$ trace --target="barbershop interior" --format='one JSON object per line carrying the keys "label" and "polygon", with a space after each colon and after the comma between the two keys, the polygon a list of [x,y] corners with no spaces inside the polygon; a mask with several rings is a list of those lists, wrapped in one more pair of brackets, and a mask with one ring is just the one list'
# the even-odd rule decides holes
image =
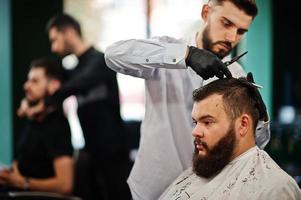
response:
{"label": "barbershop interior", "polygon": [[[164,192],[168,185],[190,165],[183,164],[186,154],[192,155],[194,147],[201,146],[193,142],[191,130],[199,122],[194,117],[186,134],[187,140],[191,140],[191,146],[182,144],[187,141],[183,137],[174,136],[172,131],[186,131],[185,119],[191,120],[192,92],[183,91],[181,98],[187,98],[191,106],[183,105],[188,116],[182,120],[175,102],[179,96],[168,88],[183,90],[191,85],[179,86],[169,81],[179,74],[168,74],[164,77],[165,85],[158,89],[157,78],[151,79],[157,71],[151,69],[156,55],[141,61],[139,55],[144,58],[148,52],[155,54],[161,50],[148,50],[161,44],[148,39],[161,36],[167,36],[178,39],[190,37],[198,31],[207,13],[201,11],[204,4],[214,5],[215,0],[172,0],[0,0],[0,128],[0,199],[63,199],[67,200],[156,199],[178,199],[167,197],[169,193]],[[252,72],[254,80],[252,84],[260,93],[269,117],[263,124],[269,126],[270,135],[266,139],[262,148],[277,165],[290,176],[300,191],[301,183],[301,69],[297,60],[300,45],[301,25],[296,21],[299,17],[297,6],[278,0],[256,0],[258,13],[246,30],[243,29],[247,20],[232,18],[241,22],[244,35],[226,56],[230,58],[234,58],[246,52],[237,62],[245,73]],[[68,28],[59,28],[60,22],[56,23],[53,16],[69,15],[80,25],[79,37],[75,36],[78,30],[74,29],[67,33]],[[163,171],[167,177],[170,171],[171,177],[162,178],[162,187],[152,193],[152,178],[159,177]],[[57,65],[54,70],[45,68],[40,65]],[[176,162],[170,153],[171,148],[179,158]],[[209,14],[219,11],[219,4],[215,10],[210,7]],[[162,45],[174,40],[162,38]],[[60,39],[65,49],[61,51],[60,44],[55,46]],[[160,168],[161,156],[167,164]],[[155,91],[167,93],[163,95],[152,95]],[[84,69],[78,70],[86,65],[91,68],[90,72]],[[240,26],[232,21],[229,26]],[[140,65],[145,71],[136,70]],[[117,43],[119,41],[128,41],[132,43]],[[296,197],[287,199],[301,199],[296,193]],[[170,142],[164,142],[165,138],[170,138]],[[166,103],[158,102],[166,98]],[[118,65],[130,67],[124,69]],[[208,21],[213,23],[213,16]],[[166,68],[173,68],[170,63]],[[163,186],[164,180],[169,184]],[[173,123],[177,117],[178,123]],[[213,197],[207,199],[220,199]],[[196,87],[188,90],[193,91]]]}

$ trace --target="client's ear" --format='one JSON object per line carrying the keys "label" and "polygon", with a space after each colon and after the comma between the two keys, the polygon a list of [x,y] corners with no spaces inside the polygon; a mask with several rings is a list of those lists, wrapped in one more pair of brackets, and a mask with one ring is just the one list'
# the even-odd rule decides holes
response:
{"label": "client's ear", "polygon": [[237,126],[236,126],[238,130],[237,130],[239,134],[241,137],[245,137],[247,134],[251,129],[251,125],[252,125],[251,121],[251,117],[249,115],[245,114],[241,115],[237,120]]}

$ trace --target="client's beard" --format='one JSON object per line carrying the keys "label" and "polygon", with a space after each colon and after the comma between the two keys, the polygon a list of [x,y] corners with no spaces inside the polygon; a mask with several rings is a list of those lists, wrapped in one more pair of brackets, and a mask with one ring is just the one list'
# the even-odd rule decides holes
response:
{"label": "client's beard", "polygon": [[208,178],[218,173],[219,172],[229,163],[235,147],[236,136],[235,135],[234,125],[230,125],[230,126],[225,136],[218,141],[211,149],[209,149],[207,144],[203,142],[199,138],[195,138],[195,140],[194,144],[202,144],[205,149],[206,149],[207,153],[205,156],[200,156],[197,148],[195,148],[195,151],[193,157],[193,170],[196,174],[197,175],[201,177]]}

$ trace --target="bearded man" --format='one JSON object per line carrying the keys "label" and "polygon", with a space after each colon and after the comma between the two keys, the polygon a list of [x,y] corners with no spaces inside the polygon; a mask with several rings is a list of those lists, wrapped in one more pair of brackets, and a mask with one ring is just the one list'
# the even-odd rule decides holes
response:
{"label": "bearded man", "polygon": [[10,169],[0,170],[0,192],[2,187],[4,191],[24,190],[50,192],[58,193],[66,195],[72,194],[73,190],[74,171],[73,148],[71,142],[71,132],[68,122],[61,109],[54,109],[48,114],[43,113],[33,116],[28,116],[25,110],[30,107],[34,106],[60,89],[65,79],[65,74],[63,69],[58,62],[43,58],[32,60],[27,80],[24,84],[25,96],[18,111],[18,117],[27,117],[27,122],[24,128],[17,146],[16,157]]}
{"label": "bearded man", "polygon": [[[144,119],[141,126],[141,136],[139,150],[128,180],[132,195],[134,200],[156,200],[178,175],[192,165],[191,158],[193,151],[191,144],[193,140],[190,134],[192,130],[191,112],[193,105],[191,97],[193,90],[210,82],[212,77],[240,77],[246,75],[239,63],[234,63],[227,68],[221,60],[226,61],[226,57],[239,42],[248,30],[257,14],[257,7],[254,0],[211,0],[202,7],[201,17],[203,22],[197,33],[193,33],[185,39],[177,39],[165,36],[143,40],[135,39],[117,42],[108,47],[105,52],[107,66],[116,71],[125,74],[145,79],[146,106]],[[256,132],[256,144],[262,149],[268,142],[270,137],[269,124],[259,121]]]}
{"label": "bearded man", "polygon": [[192,118],[195,124],[192,134],[195,139],[194,141],[195,151],[193,157],[193,167],[188,169],[179,176],[163,194],[160,198],[162,200],[187,200],[206,200],[226,199],[237,200],[255,200],[270,199],[277,200],[288,199],[292,200],[301,199],[301,192],[295,180],[279,167],[265,151],[258,148],[255,141],[255,131],[258,121],[266,116],[265,108],[260,95],[256,87],[244,78],[239,79],[231,78],[229,79],[219,79],[197,90],[193,94],[194,105],[192,112]]}

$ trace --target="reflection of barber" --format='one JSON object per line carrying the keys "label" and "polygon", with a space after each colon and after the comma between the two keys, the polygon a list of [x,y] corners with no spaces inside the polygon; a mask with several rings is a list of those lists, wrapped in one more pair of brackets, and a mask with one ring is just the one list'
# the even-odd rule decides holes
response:
{"label": "reflection of barber", "polygon": [[[95,199],[101,199],[106,196],[110,199],[126,199],[130,194],[128,190],[126,182],[128,162],[128,155],[125,144],[125,136],[120,115],[119,96],[116,73],[107,67],[104,58],[104,54],[91,47],[85,43],[82,37],[79,23],[73,18],[67,15],[59,15],[52,18],[49,22],[47,28],[49,39],[51,43],[51,50],[59,55],[63,56],[74,53],[78,58],[78,64],[75,69],[70,71],[70,79],[53,95],[47,98],[45,102],[46,107],[61,106],[63,100],[71,95],[76,95],[79,103],[78,112],[79,119],[82,127],[85,140],[85,152],[92,156],[93,163],[92,165],[93,169],[87,170],[78,174],[83,173],[91,172],[89,179],[93,180],[93,185],[88,189],[94,189],[88,194],[93,196],[95,194]],[[86,186],[79,186],[81,190]]]}
{"label": "reflection of barber", "polygon": [[[53,192],[64,194],[69,194],[72,192],[73,178],[73,161],[72,157],[73,151],[71,143],[71,136],[68,122],[61,111],[55,110],[46,116],[42,113],[29,120],[19,143],[17,150],[17,155],[16,159],[13,163],[12,169],[8,170],[4,170],[0,172],[0,183],[10,187],[10,189],[23,189]],[[30,72],[29,70],[28,79],[24,85],[26,97],[22,102],[18,114],[20,116],[26,116],[26,111],[29,105],[33,105],[40,101],[43,101],[45,97],[52,94],[61,87],[61,81],[63,77],[63,70],[58,64],[48,60],[41,59],[32,62]]]}

